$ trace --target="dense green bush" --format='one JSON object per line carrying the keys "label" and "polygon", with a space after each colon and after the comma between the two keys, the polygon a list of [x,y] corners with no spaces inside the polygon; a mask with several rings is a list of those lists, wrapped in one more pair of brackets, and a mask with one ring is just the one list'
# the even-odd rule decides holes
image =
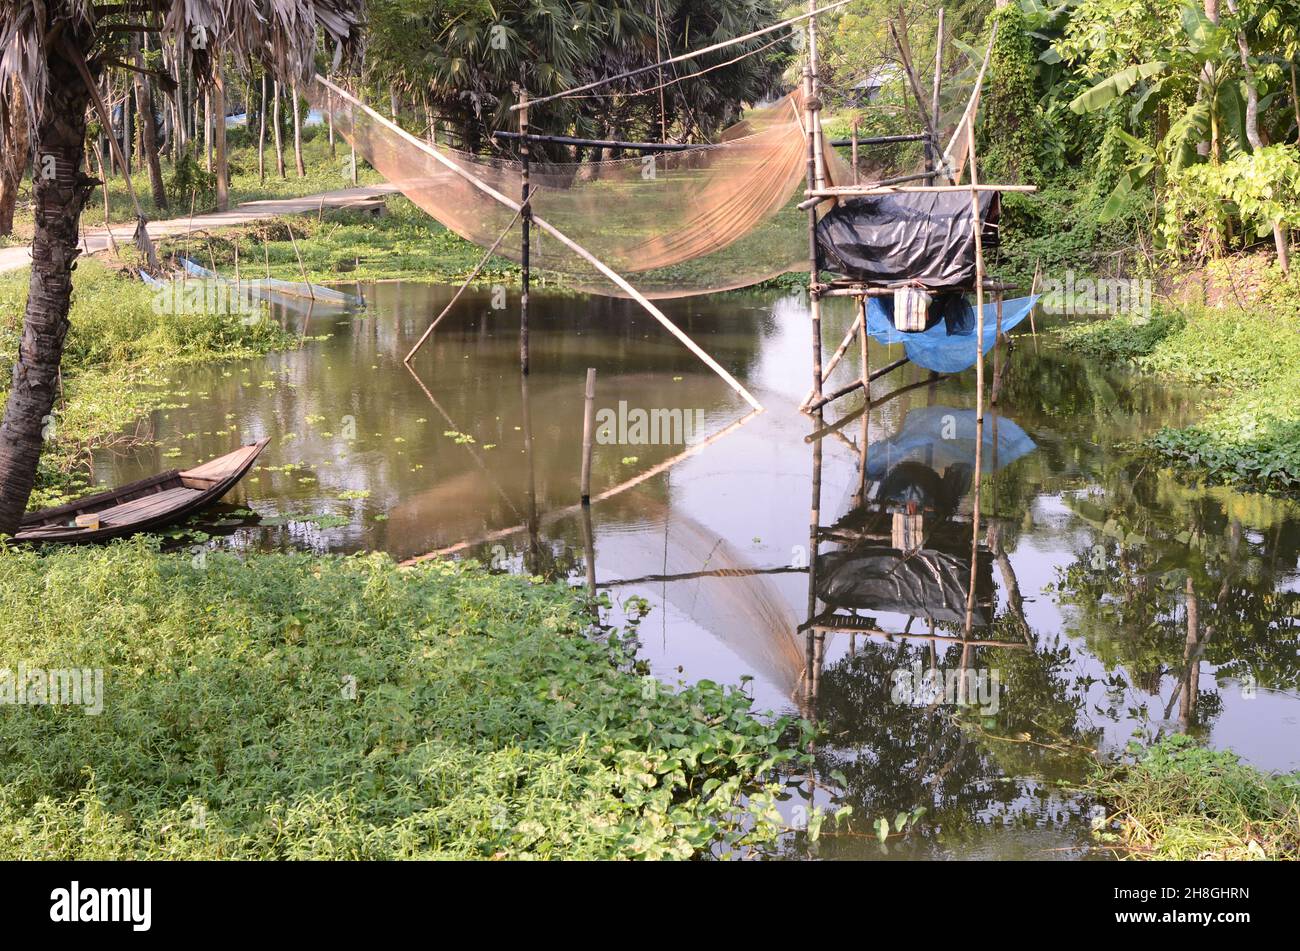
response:
{"label": "dense green bush", "polygon": [[193,207],[200,212],[213,208],[216,202],[217,179],[215,172],[208,172],[192,154],[186,153],[175,163],[170,176],[165,183],[169,203],[177,210]]}

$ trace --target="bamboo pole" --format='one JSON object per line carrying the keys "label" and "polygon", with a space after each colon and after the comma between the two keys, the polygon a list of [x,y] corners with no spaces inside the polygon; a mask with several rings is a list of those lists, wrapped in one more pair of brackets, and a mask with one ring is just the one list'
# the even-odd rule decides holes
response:
{"label": "bamboo pole", "polygon": [[853,185],[858,186],[862,183],[860,182],[859,159],[859,119],[855,117],[851,126],[851,157],[852,165]]}
{"label": "bamboo pole", "polygon": [[[945,8],[939,7],[937,19],[935,60],[932,87],[932,98],[931,113],[936,124],[939,122],[940,100],[942,77],[943,49],[945,25]],[[931,175],[928,184],[935,185],[935,176]]]}
{"label": "bamboo pole", "polygon": [[584,541],[585,572],[588,596],[593,600],[597,597],[596,563],[596,557],[594,541],[594,530],[590,505],[585,503],[582,507],[582,526]]}
{"label": "bamboo pole", "polygon": [[315,299],[314,291],[311,284],[308,279],[298,246],[292,228],[286,218],[285,224],[292,244],[303,281],[306,285],[309,297],[313,302]]}
{"label": "bamboo pole", "polygon": [[521,372],[526,376],[529,372],[529,316],[531,201],[530,182],[530,151],[528,135],[527,91],[520,86],[520,99],[525,107],[519,111],[521,174],[521,210],[520,217],[522,221],[521,254],[522,273],[521,278],[522,287],[520,307],[520,326],[519,347]]}
{"label": "bamboo pole", "polygon": [[975,189],[978,183],[978,174],[974,132],[974,119],[967,126],[969,171],[971,184],[972,224],[976,252],[977,384],[976,407],[976,439],[973,487],[971,566],[966,611],[965,630],[968,637],[973,626],[978,566],[978,545],[981,508],[981,491],[984,399],[984,328],[983,295],[984,268],[981,219],[978,193]]}
{"label": "bamboo pole", "polygon": [[925,147],[927,170],[934,170],[939,145],[936,124],[937,118],[930,115],[921,86],[913,65],[909,41],[907,35],[903,9],[900,4],[898,11],[901,30],[891,21],[889,25],[890,32],[898,49],[900,56],[917,108],[918,113],[927,132],[928,138]]}
{"label": "bamboo pole", "polygon": [[596,368],[588,368],[586,378],[584,408],[584,423],[580,488],[583,507],[589,507],[592,466],[592,459],[595,430],[595,396]]}
{"label": "bamboo pole", "polygon": [[[625,279],[576,242],[541,217],[533,215],[532,222],[590,264],[599,272],[633,299],[755,409],[760,411],[763,407],[750,392]],[[323,77],[317,75],[316,80],[355,106],[366,110],[369,116],[403,138],[485,194],[512,210],[520,211],[522,206],[450,160],[440,152],[372,110],[367,109],[352,96]]]}
{"label": "bamboo pole", "polygon": [[[816,37],[815,0],[808,0],[808,56],[804,67],[805,133],[807,140],[807,185],[809,192],[825,188],[824,162],[821,153],[819,90],[817,72],[818,67]],[[820,259],[816,236],[817,215],[814,206],[807,209],[809,246],[809,290],[813,385],[813,400],[816,404],[822,400],[824,377],[822,362],[821,299],[819,287]]]}
{"label": "bamboo pole", "polygon": [[869,365],[869,336],[867,328],[867,302],[865,297],[859,300],[859,337],[860,359],[860,377],[866,401],[869,405],[871,396],[870,391],[870,383],[871,379]]}
{"label": "bamboo pole", "polygon": [[432,334],[439,323],[451,310],[462,295],[478,276],[504,240],[513,228],[520,215],[517,211],[507,227],[485,253],[470,274],[460,286],[451,300],[431,323],[416,343],[405,356],[403,362],[408,365],[417,352],[425,343]]}
{"label": "bamboo pole", "polygon": [[[832,374],[852,343],[857,333],[858,326],[862,318],[858,315],[846,333],[842,341],[825,366],[823,372],[823,384]],[[800,410],[804,409],[817,397],[815,391],[810,391],[799,405]]]}
{"label": "bamboo pole", "polygon": [[903,357],[867,374],[865,379],[859,378],[834,391],[815,400],[807,407],[807,412],[814,412],[842,397],[857,391],[858,389],[869,388],[869,383],[904,365],[910,361],[907,357]]}
{"label": "bamboo pole", "polygon": [[[829,198],[868,196],[908,193],[929,193],[958,192],[967,193],[972,191],[1032,193],[1037,191],[1037,185],[1004,184],[892,186],[875,184],[869,184],[864,186],[836,186],[807,189],[806,194],[812,205]],[[810,203],[805,200],[799,207],[804,207]]]}
{"label": "bamboo pole", "polygon": [[1004,297],[1002,291],[995,291],[996,311],[996,327],[994,349],[994,373],[990,399],[991,405],[996,405],[999,399],[1005,362],[1003,351],[1005,340],[1003,332],[1003,311]]}

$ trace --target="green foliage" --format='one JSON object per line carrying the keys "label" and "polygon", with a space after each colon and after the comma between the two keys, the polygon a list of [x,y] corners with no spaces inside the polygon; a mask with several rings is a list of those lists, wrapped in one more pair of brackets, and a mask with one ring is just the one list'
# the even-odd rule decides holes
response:
{"label": "green foliage", "polygon": [[1102,321],[1070,324],[1058,330],[1058,337],[1071,349],[1106,362],[1116,363],[1134,361],[1149,356],[1159,344],[1185,325],[1185,318],[1180,312],[1162,310],[1149,319],[1123,315]]}
{"label": "green foliage", "polygon": [[1224,253],[1231,222],[1239,222],[1249,236],[1262,237],[1272,233],[1274,223],[1280,221],[1290,228],[1300,225],[1300,154],[1294,146],[1280,144],[1265,147],[1252,153],[1242,153],[1221,164],[1194,164],[1171,172],[1165,191],[1160,233],[1167,247],[1176,254],[1192,249],[1199,258],[1208,258]]}
{"label": "green foliage", "polygon": [[990,59],[990,75],[981,98],[983,113],[978,129],[982,143],[979,147],[986,176],[996,180],[1033,182],[1038,179],[1039,117],[1035,93],[1036,57],[1025,16],[1017,4],[1009,4],[991,17],[998,30]]}
{"label": "green foliage", "polygon": [[1091,190],[1088,176],[1081,171],[1057,177],[1034,193],[1006,193],[1002,200],[1001,238],[993,267],[998,274],[1028,289],[1037,269],[1048,275],[1062,274],[1068,269],[1081,273],[1113,273],[1138,266],[1141,260],[1125,260],[1114,250],[1132,244],[1134,234],[1141,226],[1146,212],[1137,202],[1126,206],[1114,217],[1104,219],[1100,212],[1101,202]]}
{"label": "green foliage", "polygon": [[200,211],[208,210],[216,204],[217,179],[215,172],[207,172],[193,154],[184,153],[176,163],[166,183],[168,199],[172,206],[176,209],[193,207]]}
{"label": "green foliage", "polygon": [[[391,83],[426,97],[444,124],[473,149],[486,143],[490,130],[513,127],[516,84],[522,83],[534,98],[572,88],[593,80],[655,63],[659,59],[751,32],[780,19],[776,0],[665,0],[653,6],[627,0],[602,3],[562,3],[555,0],[509,0],[490,4],[481,0],[373,0],[368,5],[368,65],[385,98]],[[666,91],[664,107],[668,128],[683,137],[710,133],[732,121],[741,102],[755,102],[772,91],[793,51],[789,43],[762,36],[744,46],[677,64],[671,75],[652,71],[621,84],[614,91],[648,90],[675,76],[700,75]],[[530,109],[530,122],[548,131],[606,138],[615,131],[625,138],[661,138],[658,95],[596,97],[564,99]],[[738,52],[755,54],[736,61]]]}
{"label": "green foliage", "polygon": [[1109,805],[1118,832],[1101,831],[1102,841],[1114,844],[1132,857],[1162,860],[1225,859],[1300,859],[1300,772],[1287,775],[1267,775],[1241,763],[1234,753],[1203,748],[1188,736],[1173,735],[1145,749],[1132,749],[1130,761],[1104,768],[1088,788]]}
{"label": "green foliage", "polygon": [[0,585],[7,608],[0,622],[0,652],[36,668],[102,668],[105,705],[98,717],[70,707],[12,707],[0,711],[0,851],[13,858],[380,859],[420,857],[685,858],[767,845],[782,830],[765,777],[798,755],[778,745],[789,721],[759,722],[745,693],[706,681],[678,690],[628,672],[629,656],[618,638],[602,643],[585,636],[590,617],[569,588],[490,573],[470,563],[433,562],[405,571],[383,556],[316,558],[305,555],[160,554],[146,539],[100,548],[0,552]]}
{"label": "green foliage", "polygon": [[1180,429],[1165,427],[1147,443],[1164,462],[1215,481],[1230,482],[1268,490],[1290,492],[1300,488],[1300,321],[1293,282],[1278,281],[1253,308],[1190,309],[1182,313],[1160,312],[1147,322],[1127,316],[1069,327],[1059,334],[1069,347],[1100,358],[1127,361],[1173,381],[1193,383],[1216,388],[1199,423]]}

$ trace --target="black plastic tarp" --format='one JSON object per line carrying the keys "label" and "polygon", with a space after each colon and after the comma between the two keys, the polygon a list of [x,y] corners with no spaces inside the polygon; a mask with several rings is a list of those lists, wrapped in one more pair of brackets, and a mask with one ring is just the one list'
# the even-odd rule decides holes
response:
{"label": "black plastic tarp", "polygon": [[[891,548],[871,546],[852,550],[837,550],[820,555],[817,560],[817,596],[830,606],[892,612],[931,619],[938,623],[964,623],[967,598],[970,587],[970,559],[927,548],[908,554]],[[991,555],[981,549],[974,624],[981,626],[987,624],[986,608],[993,595]]]}
{"label": "black plastic tarp", "polygon": [[[976,270],[970,192],[901,192],[895,194],[850,198],[824,215],[815,229],[823,266],[853,280],[882,285],[915,285],[930,288],[973,288]],[[980,192],[979,199],[983,245],[987,249],[997,246],[1000,204],[997,192]]]}

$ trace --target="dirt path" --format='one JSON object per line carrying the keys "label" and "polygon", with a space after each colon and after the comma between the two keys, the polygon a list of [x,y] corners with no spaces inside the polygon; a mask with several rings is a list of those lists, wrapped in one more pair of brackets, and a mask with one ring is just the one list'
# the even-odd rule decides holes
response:
{"label": "dirt path", "polygon": [[[387,183],[343,189],[290,199],[274,199],[248,202],[224,211],[179,218],[149,222],[148,229],[151,238],[180,235],[192,230],[196,232],[221,228],[269,218],[318,212],[321,208],[336,209],[365,199],[398,192],[397,188]],[[27,266],[30,262],[30,251],[27,246],[0,249],[0,274]],[[108,228],[91,229],[80,245],[84,252],[96,253],[109,248]],[[119,244],[129,244],[133,239],[135,224],[113,225],[112,234]]]}

